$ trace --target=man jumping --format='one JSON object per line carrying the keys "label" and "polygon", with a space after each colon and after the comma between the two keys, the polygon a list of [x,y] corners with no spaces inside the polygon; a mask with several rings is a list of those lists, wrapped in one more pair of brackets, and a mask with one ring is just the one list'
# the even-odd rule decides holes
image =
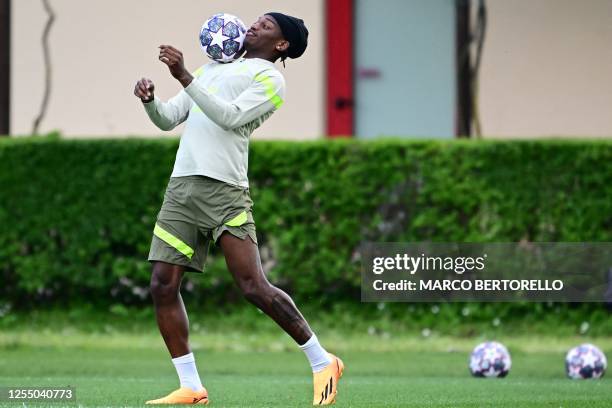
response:
{"label": "man jumping", "polygon": [[159,60],[167,65],[171,74],[185,88],[167,102],[163,102],[154,96],[154,86],[151,80],[143,78],[137,82],[134,93],[143,103],[146,112],[154,124],[163,130],[170,130],[186,120],[172,173],[156,223],[148,259],[152,262],[151,290],[159,329],[171,356],[180,380],[180,388],[165,397],[147,402],[147,404],[205,404],[209,402],[207,390],[202,385],[188,341],[188,318],[180,293],[180,284],[185,271],[202,272],[211,240],[221,246],[229,270],[245,298],[269,316],[294,339],[307,356],[313,371],[314,405],[327,405],[335,402],[338,382],[344,368],[342,361],[334,355],[327,353],[289,296],[283,291],[269,283],[263,272],[259,255],[247,175],[249,136],[284,103],[285,80],[274,64],[278,59],[299,58],[306,50],[308,33],[303,20],[280,13],[267,13],[250,26],[245,39],[246,56],[228,64],[213,62],[202,66],[192,75],[186,70],[182,53],[170,45],[160,45]]}

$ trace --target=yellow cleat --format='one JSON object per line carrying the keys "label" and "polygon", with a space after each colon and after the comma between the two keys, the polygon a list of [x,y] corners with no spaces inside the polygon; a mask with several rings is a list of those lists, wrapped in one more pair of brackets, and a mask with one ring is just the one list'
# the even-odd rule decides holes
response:
{"label": "yellow cleat", "polygon": [[344,364],[339,358],[332,354],[329,355],[333,362],[323,370],[313,374],[314,394],[313,405],[330,405],[335,403],[336,399],[338,382],[344,371]]}
{"label": "yellow cleat", "polygon": [[164,397],[159,399],[151,400],[146,402],[147,405],[168,404],[204,404],[204,405],[209,403],[207,390],[205,389],[198,391],[194,391],[190,388],[186,387],[181,387]]}

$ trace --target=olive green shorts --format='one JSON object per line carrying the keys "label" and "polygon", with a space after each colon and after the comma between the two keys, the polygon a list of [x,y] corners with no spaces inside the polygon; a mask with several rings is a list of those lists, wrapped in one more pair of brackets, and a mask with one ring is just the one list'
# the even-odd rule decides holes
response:
{"label": "olive green shorts", "polygon": [[157,217],[148,259],[150,261],[161,261],[172,264],[185,266],[188,271],[203,272],[210,242],[217,242],[222,233],[226,231],[241,239],[249,238],[257,245],[256,231],[251,209],[253,203],[248,190],[203,176],[172,177],[167,187],[161,209]]}

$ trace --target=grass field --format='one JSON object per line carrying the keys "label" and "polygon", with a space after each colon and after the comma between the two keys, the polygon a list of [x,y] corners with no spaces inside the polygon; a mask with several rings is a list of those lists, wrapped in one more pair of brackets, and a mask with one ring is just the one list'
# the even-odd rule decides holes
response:
{"label": "grass field", "polygon": [[[513,369],[506,379],[472,379],[467,372],[467,357],[470,349],[482,339],[468,338],[407,336],[378,336],[329,332],[320,335],[345,361],[347,368],[340,386],[337,406],[354,407],[563,407],[612,407],[612,384],[609,379],[594,381],[571,381],[564,378],[563,357],[568,347],[587,340],[595,342],[609,355],[612,351],[612,338],[599,339],[510,336],[502,340],[509,346],[513,360]],[[31,329],[24,327],[0,331],[0,386],[76,386],[77,404],[83,406],[140,406],[145,400],[163,395],[177,386],[176,376],[160,338],[154,330],[116,332],[108,328],[100,332],[89,332],[72,329]],[[311,401],[311,376],[305,358],[284,334],[268,329],[254,332],[196,332],[192,338],[200,373],[209,392],[212,407],[286,407],[309,406]],[[41,406],[29,403],[25,405],[6,403],[2,406]]]}

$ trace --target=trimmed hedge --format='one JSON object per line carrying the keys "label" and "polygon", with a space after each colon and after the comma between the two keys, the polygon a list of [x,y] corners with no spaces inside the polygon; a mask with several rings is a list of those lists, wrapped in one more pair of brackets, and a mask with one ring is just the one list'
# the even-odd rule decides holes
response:
{"label": "trimmed hedge", "polygon": [[[359,298],[359,247],[366,241],[506,242],[511,241],[612,241],[612,144],[608,141],[429,141],[384,140],[380,141],[254,142],[251,147],[250,168],[251,190],[263,264],[271,280],[293,293],[296,298],[313,302]],[[156,216],[172,166],[178,141],[166,139],[135,139],[82,141],[47,138],[29,138],[0,141],[0,273],[3,280],[0,299],[18,307],[46,304],[92,303],[97,305],[149,303],[147,289],[150,271],[146,257]],[[183,287],[197,302],[221,304],[234,301],[237,296],[219,250],[213,250],[206,276],[191,275]]]}

